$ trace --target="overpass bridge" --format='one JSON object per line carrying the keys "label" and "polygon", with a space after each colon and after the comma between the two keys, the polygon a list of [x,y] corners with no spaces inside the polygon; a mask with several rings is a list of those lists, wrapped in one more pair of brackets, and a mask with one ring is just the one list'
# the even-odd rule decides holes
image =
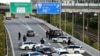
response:
{"label": "overpass bridge", "polygon": [[[62,8],[61,12],[93,12],[97,13],[100,12],[100,3],[72,3],[74,4],[69,3],[65,4],[66,3],[62,3]],[[9,10],[10,6],[0,6],[0,10]],[[35,5],[37,4],[33,4],[33,10],[36,10],[36,6]]]}

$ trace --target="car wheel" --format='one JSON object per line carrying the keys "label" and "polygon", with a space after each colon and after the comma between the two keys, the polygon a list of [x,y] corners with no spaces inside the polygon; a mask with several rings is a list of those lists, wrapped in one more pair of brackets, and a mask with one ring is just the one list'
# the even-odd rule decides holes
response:
{"label": "car wheel", "polygon": [[66,43],[66,41],[63,41],[63,43]]}
{"label": "car wheel", "polygon": [[75,53],[79,53],[79,51],[75,51],[74,53],[77,54]]}
{"label": "car wheel", "polygon": [[29,50],[29,47],[25,47],[25,50]]}

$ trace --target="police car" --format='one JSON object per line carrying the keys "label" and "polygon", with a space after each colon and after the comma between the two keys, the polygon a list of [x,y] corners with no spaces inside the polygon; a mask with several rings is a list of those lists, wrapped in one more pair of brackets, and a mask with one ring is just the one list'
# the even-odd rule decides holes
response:
{"label": "police car", "polygon": [[69,54],[67,50],[62,48],[57,48],[56,51],[56,53],[52,55],[59,56],[84,56],[81,54]]}
{"label": "police car", "polygon": [[27,41],[19,43],[19,49],[26,49],[24,50],[32,49],[32,48],[36,43],[37,42],[33,42],[29,40],[30,41]]}
{"label": "police car", "polygon": [[69,53],[85,53],[85,51],[81,45],[68,45],[66,46],[62,49],[66,49],[68,52]]}
{"label": "police car", "polygon": [[59,36],[55,38],[52,38],[52,40],[55,44],[56,42],[63,43],[67,43],[69,38],[71,41],[71,37],[67,36]]}
{"label": "police car", "polygon": [[48,56],[41,53],[36,51],[34,52],[29,51],[31,52],[25,52],[20,55],[23,56]]}

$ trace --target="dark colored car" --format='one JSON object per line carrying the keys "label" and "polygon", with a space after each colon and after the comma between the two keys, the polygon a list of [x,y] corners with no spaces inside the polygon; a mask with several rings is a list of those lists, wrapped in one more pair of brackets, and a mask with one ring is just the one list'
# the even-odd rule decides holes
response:
{"label": "dark colored car", "polygon": [[55,52],[49,47],[41,47],[43,48],[38,49],[40,48],[36,49],[36,51],[40,52],[49,56],[52,56],[52,52],[53,53]]}
{"label": "dark colored car", "polygon": [[34,37],[35,35],[34,31],[32,30],[28,30],[27,33],[27,37]]}
{"label": "dark colored car", "polygon": [[22,53],[21,56],[48,56],[43,54],[39,52],[34,51],[36,52],[30,52]]}

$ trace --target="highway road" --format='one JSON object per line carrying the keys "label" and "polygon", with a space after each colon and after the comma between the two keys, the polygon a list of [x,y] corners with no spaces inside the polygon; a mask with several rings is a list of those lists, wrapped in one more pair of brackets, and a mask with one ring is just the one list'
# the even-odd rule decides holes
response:
{"label": "highway road", "polygon": [[[12,47],[13,51],[13,56],[20,56],[21,54],[22,53],[26,51],[27,52],[26,50],[20,50],[18,47],[18,45],[21,41],[22,43],[22,37],[20,41],[18,39],[18,32],[21,32],[23,38],[24,35],[26,35],[26,31],[28,30],[32,30],[31,29],[35,31],[35,35],[37,36],[33,37],[28,37],[28,40],[31,40],[37,42],[35,43],[40,43],[40,40],[42,36],[44,38],[46,42],[45,41],[45,45],[52,47],[54,49],[63,47],[64,46],[58,43],[52,43],[52,41],[47,39],[45,36],[45,34],[46,28],[40,25],[41,23],[40,22],[35,20],[31,18],[24,18],[24,16],[25,15],[21,14],[16,15],[18,16],[18,18],[10,20],[4,20],[5,25],[8,31],[8,33],[10,37]],[[91,55],[85,54],[83,55],[85,56],[89,56]],[[31,51],[30,49],[29,51]]]}

